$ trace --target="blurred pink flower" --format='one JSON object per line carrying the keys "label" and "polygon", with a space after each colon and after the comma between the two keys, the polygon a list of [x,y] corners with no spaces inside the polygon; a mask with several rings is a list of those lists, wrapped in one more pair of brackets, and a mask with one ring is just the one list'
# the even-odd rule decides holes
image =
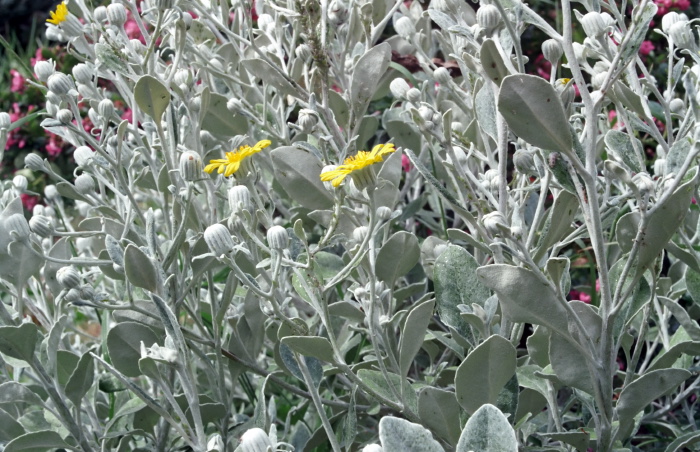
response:
{"label": "blurred pink flower", "polygon": [[47,144],[45,148],[50,157],[57,157],[62,151],[62,141],[60,137],[52,133],[47,132],[49,139]]}
{"label": "blurred pink flower", "polygon": [[[19,133],[19,129],[15,128],[9,132],[7,141],[5,147],[6,150],[12,148],[10,147],[16,146],[21,149],[26,145],[26,138]],[[12,109],[9,113],[10,119],[13,124],[16,121],[25,116],[25,115],[20,109],[19,103],[16,102],[12,104]]]}
{"label": "blurred pink flower", "polygon": [[406,155],[402,155],[402,168],[404,172],[409,172],[412,168],[413,167],[412,164],[409,159]]}
{"label": "blurred pink flower", "polygon": [[43,58],[42,47],[38,47],[36,51],[34,57],[30,59],[30,64],[32,68],[33,68],[36,63],[40,61],[44,61],[45,59]]}
{"label": "blurred pink flower", "polygon": [[26,210],[31,211],[33,210],[34,206],[38,204],[39,198],[38,196],[25,194],[20,194],[20,198],[23,205]]}
{"label": "blurred pink flower", "polygon": [[22,93],[25,89],[25,79],[18,71],[14,69],[10,69],[10,73],[12,78],[11,82],[10,91],[17,93]]}
{"label": "blurred pink flower", "polygon": [[644,40],[646,41],[643,41],[640,47],[639,52],[641,55],[646,56],[655,49],[655,48],[654,44],[650,41],[648,40]]}

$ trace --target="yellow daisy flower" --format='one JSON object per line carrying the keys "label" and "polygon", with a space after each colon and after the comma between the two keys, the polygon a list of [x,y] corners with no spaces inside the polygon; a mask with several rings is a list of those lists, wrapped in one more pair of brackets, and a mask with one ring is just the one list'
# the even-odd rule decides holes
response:
{"label": "yellow daisy flower", "polygon": [[395,151],[393,143],[375,145],[371,152],[363,151],[359,151],[356,155],[346,158],[343,164],[332,170],[321,173],[320,177],[323,182],[330,181],[333,187],[338,187],[348,175],[355,171],[360,170],[373,164],[383,161],[383,156]]}
{"label": "yellow daisy flower", "polygon": [[270,140],[261,140],[252,147],[244,145],[233,151],[226,153],[226,158],[222,159],[216,159],[210,160],[210,164],[205,167],[204,171],[211,174],[213,171],[218,169],[219,174],[224,173],[225,178],[236,172],[239,168],[242,160],[258,152],[272,144]]}
{"label": "yellow daisy flower", "polygon": [[50,11],[50,17],[46,22],[56,25],[58,25],[66,20],[69,14],[67,6],[65,1],[57,5],[55,13],[54,11]]}

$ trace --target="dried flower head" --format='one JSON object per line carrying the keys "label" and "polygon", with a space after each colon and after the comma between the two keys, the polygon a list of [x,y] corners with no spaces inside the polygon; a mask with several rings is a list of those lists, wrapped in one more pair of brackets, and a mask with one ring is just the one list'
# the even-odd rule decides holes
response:
{"label": "dried flower head", "polygon": [[224,173],[225,178],[236,172],[239,168],[242,160],[249,156],[259,152],[270,145],[272,141],[266,140],[261,140],[252,147],[245,145],[240,147],[234,151],[228,152],[226,154],[226,158],[222,159],[216,159],[210,160],[210,164],[205,167],[204,171],[211,174],[213,171],[218,169],[219,174]]}
{"label": "dried flower head", "polygon": [[330,181],[334,187],[338,187],[342,183],[346,176],[350,175],[353,171],[357,171],[376,163],[383,161],[383,156],[395,151],[393,143],[375,145],[371,152],[363,151],[359,151],[356,155],[346,158],[343,164],[333,170],[321,173],[320,177],[322,181]]}
{"label": "dried flower head", "polygon": [[56,6],[56,10],[50,12],[50,17],[46,22],[56,25],[58,25],[66,20],[68,16],[68,9],[65,1]]}

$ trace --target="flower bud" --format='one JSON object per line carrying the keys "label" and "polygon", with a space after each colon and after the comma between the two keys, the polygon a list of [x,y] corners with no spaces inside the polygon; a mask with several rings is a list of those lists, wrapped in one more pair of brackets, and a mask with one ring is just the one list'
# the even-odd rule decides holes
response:
{"label": "flower bud", "polygon": [[669,34],[671,27],[677,23],[682,22],[687,22],[688,18],[685,14],[681,13],[673,12],[667,12],[662,18],[662,29],[664,33]]}
{"label": "flower bud", "polygon": [[77,192],[83,195],[87,195],[93,193],[95,190],[95,183],[93,178],[87,173],[84,173],[77,177],[76,178],[74,184]]}
{"label": "flower bud", "polygon": [[369,228],[366,226],[361,226],[356,228],[355,228],[352,233],[352,237],[354,241],[358,243],[358,244],[363,242],[369,233]]}
{"label": "flower bud", "polygon": [[185,69],[180,69],[176,71],[176,72],[173,78],[174,83],[179,86],[184,85],[188,85],[192,83],[192,77],[189,71]]}
{"label": "flower bud", "polygon": [[654,193],[655,186],[654,182],[650,176],[645,172],[641,172],[636,174],[632,177],[632,181],[642,195],[646,195]]}
{"label": "flower bud", "polygon": [[381,206],[377,208],[376,212],[377,218],[381,221],[386,221],[390,219],[393,212],[394,211],[390,208],[385,206]]}
{"label": "flower bud", "polygon": [[695,35],[688,22],[679,22],[670,27],[669,35],[678,48],[685,49],[693,51],[697,47]]}
{"label": "flower bud", "polygon": [[237,113],[245,110],[245,108],[243,104],[240,100],[235,98],[232,98],[227,101],[227,108],[230,112],[235,113]]}
{"label": "flower bud", "polygon": [[301,109],[298,116],[297,124],[301,129],[305,133],[311,133],[314,129],[318,121],[316,114],[313,110],[307,109]]}
{"label": "flower bud", "polygon": [[51,184],[45,186],[44,190],[44,194],[45,198],[49,201],[55,201],[61,198],[58,191],[55,185]]}
{"label": "flower bud", "polygon": [[94,157],[94,151],[86,146],[81,146],[76,148],[73,154],[73,156],[78,166],[82,167],[86,167]]}
{"label": "flower bud", "polygon": [[27,168],[34,171],[45,171],[45,163],[42,157],[35,153],[31,153],[26,155],[24,161],[26,169]]}
{"label": "flower bud", "polygon": [[43,215],[33,215],[30,219],[28,223],[31,231],[35,233],[39,236],[44,238],[49,237],[52,235],[54,229],[51,219]]}
{"label": "flower bud", "polygon": [[12,182],[15,189],[21,193],[25,192],[27,189],[28,185],[28,181],[26,177],[22,175],[18,175],[13,178]]}
{"label": "flower bud", "polygon": [[269,245],[272,250],[282,250],[287,248],[289,244],[289,237],[287,232],[285,228],[281,226],[273,226],[268,229],[267,234],[267,240]]}
{"label": "flower bud", "polygon": [[67,75],[60,72],[56,72],[49,77],[47,81],[47,85],[50,91],[60,96],[69,94],[70,91],[74,89],[74,84],[72,79]]}
{"label": "flower bud", "polygon": [[76,288],[80,285],[81,281],[81,277],[79,272],[72,266],[67,266],[59,269],[56,274],[56,278],[58,282],[63,288],[68,289],[72,289]]}
{"label": "flower bud", "polygon": [[406,16],[402,16],[394,23],[394,27],[398,35],[405,39],[409,41],[416,35],[416,29],[414,24],[412,20]]}
{"label": "flower bud", "polygon": [[597,90],[601,88],[604,82],[608,75],[608,71],[604,71],[594,74],[591,78],[591,84],[593,88]]}
{"label": "flower bud", "polygon": [[237,449],[241,452],[266,452],[269,450],[274,450],[274,446],[271,442],[266,432],[259,428],[253,428],[246,431],[241,437],[240,443]]}
{"label": "flower bud", "polygon": [[54,65],[51,60],[47,61],[43,60],[37,62],[34,66],[34,72],[38,80],[43,83],[46,83],[49,77],[55,73]]}
{"label": "flower bud", "polygon": [[490,33],[500,25],[502,19],[497,7],[493,5],[482,5],[477,11],[477,23],[484,29],[489,33]]}
{"label": "flower bud", "polygon": [[95,19],[98,23],[104,23],[108,20],[107,13],[107,8],[104,6],[99,6],[94,9],[93,15]]}
{"label": "flower bud", "polygon": [[495,211],[485,215],[482,220],[484,227],[488,233],[494,237],[502,236],[505,231],[509,232],[509,228],[505,218],[500,212]]}
{"label": "flower bud", "polygon": [[534,157],[534,152],[523,149],[517,149],[513,156],[513,162],[516,169],[519,172],[526,175],[537,176],[537,171],[535,166]]}
{"label": "flower bud", "polygon": [[75,288],[69,290],[68,291],[64,297],[65,300],[70,303],[75,304],[79,303],[82,301],[82,297],[79,290]]}
{"label": "flower bud", "polygon": [[489,169],[482,175],[482,179],[488,189],[493,190],[498,190],[500,185],[501,179],[499,172],[495,169]]}
{"label": "flower bud", "polygon": [[432,121],[433,117],[433,110],[429,107],[425,105],[423,105],[418,109],[418,113],[423,120],[426,121]]}
{"label": "flower bud", "polygon": [[311,47],[306,44],[302,44],[298,46],[297,46],[295,50],[295,53],[296,57],[301,59],[302,61],[307,62],[311,59],[312,55]]}
{"label": "flower bud", "polygon": [[231,187],[228,191],[228,203],[233,215],[243,210],[251,212],[253,208],[250,191],[245,185],[238,185]]}
{"label": "flower bud", "polygon": [[112,26],[121,27],[126,23],[127,19],[127,15],[125,7],[121,4],[117,3],[112,3],[107,6],[107,18]]}
{"label": "flower bud", "polygon": [[606,33],[608,25],[607,21],[605,17],[606,13],[590,12],[580,18],[580,22],[587,36],[591,38],[597,38]]}
{"label": "flower bud", "polygon": [[31,231],[28,223],[23,214],[14,214],[8,217],[5,222],[5,226],[7,230],[14,239],[18,241],[22,241],[29,238]]}
{"label": "flower bud", "polygon": [[654,174],[659,177],[663,177],[665,175],[666,171],[666,159],[661,158],[657,158],[654,162],[653,167]]}
{"label": "flower bud", "polygon": [[110,119],[113,115],[115,110],[113,102],[109,99],[104,99],[99,102],[97,112],[98,110],[99,115],[106,119]]}
{"label": "flower bud", "polygon": [[411,88],[407,91],[406,96],[407,100],[415,104],[416,104],[420,101],[422,96],[420,91],[416,88]]}
{"label": "flower bud", "polygon": [[449,71],[445,68],[443,67],[439,67],[441,68],[438,68],[434,71],[433,76],[436,81],[442,85],[445,85],[452,81],[452,78]]}
{"label": "flower bud", "polygon": [[407,82],[402,78],[395,78],[390,84],[390,91],[394,97],[401,100],[406,99],[407,92],[411,89]]}
{"label": "flower bud", "polygon": [[179,163],[179,169],[181,175],[185,181],[195,181],[202,178],[202,160],[200,155],[193,151],[186,151],[181,156]]}
{"label": "flower bud", "polygon": [[673,113],[681,115],[685,112],[685,104],[683,100],[678,98],[675,98],[670,101],[669,106],[670,111]]}
{"label": "flower bud", "polygon": [[234,248],[234,243],[228,229],[223,224],[214,224],[205,229],[204,236],[205,241],[214,255],[218,256],[230,253]]}
{"label": "flower bud", "polygon": [[542,44],[542,51],[545,59],[552,64],[558,63],[561,58],[563,54],[563,48],[560,42],[554,39],[547,39]]}
{"label": "flower bud", "polygon": [[329,22],[333,25],[337,27],[341,25],[346,22],[348,18],[350,13],[348,8],[344,0],[333,0],[329,5],[327,14]]}
{"label": "flower bud", "polygon": [[67,125],[71,124],[73,117],[73,113],[68,109],[61,109],[57,112],[56,119],[62,123],[62,124]]}

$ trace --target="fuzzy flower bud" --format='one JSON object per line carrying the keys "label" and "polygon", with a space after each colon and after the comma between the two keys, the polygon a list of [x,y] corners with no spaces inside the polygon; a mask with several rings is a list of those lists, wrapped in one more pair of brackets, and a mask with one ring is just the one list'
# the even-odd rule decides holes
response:
{"label": "fuzzy flower bud", "polygon": [[312,56],[312,52],[310,47],[306,44],[302,44],[298,46],[297,46],[295,50],[295,54],[298,59],[299,57],[302,61],[306,62],[310,60]]}
{"label": "fuzzy flower bud", "polygon": [[18,213],[10,216],[6,219],[5,224],[7,230],[14,239],[18,241],[23,241],[29,238],[31,231],[28,223],[23,214]]}
{"label": "fuzzy flower bud", "polygon": [[76,148],[73,154],[74,158],[76,162],[79,166],[84,167],[88,165],[90,161],[94,158],[94,151],[86,146],[81,146]]}
{"label": "fuzzy flower bud", "polygon": [[438,68],[434,71],[433,76],[436,81],[442,85],[445,85],[452,81],[452,78],[449,72],[446,68],[442,67]]}
{"label": "fuzzy flower bud", "polygon": [[273,226],[267,230],[267,240],[269,245],[272,250],[282,250],[287,248],[289,244],[289,237],[287,232],[285,228],[281,226]]}
{"label": "fuzzy flower bud", "polygon": [[420,91],[416,88],[410,88],[406,94],[406,96],[407,100],[415,104],[419,102],[422,96]]}
{"label": "fuzzy flower bud", "polygon": [[45,171],[45,163],[42,157],[35,153],[31,153],[26,155],[24,161],[25,167],[33,171]]}
{"label": "fuzzy flower bud", "polygon": [[405,39],[410,41],[416,34],[416,29],[411,19],[405,16],[402,16],[395,22],[394,27],[399,36]]}
{"label": "fuzzy flower bud", "polygon": [[39,236],[44,238],[52,236],[53,231],[53,224],[51,220],[47,217],[43,215],[33,215],[30,219],[28,223],[31,231],[35,233]]}
{"label": "fuzzy flower bud", "polygon": [[38,80],[43,83],[46,83],[49,77],[55,73],[54,65],[51,60],[47,61],[43,60],[37,62],[34,66],[34,72]]}
{"label": "fuzzy flower bud", "polygon": [[553,64],[558,63],[561,58],[563,54],[563,47],[557,40],[553,39],[548,39],[543,42],[542,47],[542,51],[545,59],[549,62]]}
{"label": "fuzzy flower bud", "polygon": [[369,228],[366,226],[362,226],[355,228],[352,233],[352,237],[355,242],[359,244],[363,242],[369,233]]}
{"label": "fuzzy flower bud", "polygon": [[309,109],[301,109],[298,116],[297,125],[301,128],[304,133],[311,133],[316,125],[318,121],[318,119],[314,111]]}
{"label": "fuzzy flower bud", "polygon": [[117,3],[112,3],[107,6],[107,17],[111,25],[118,27],[122,27],[126,23],[127,19],[127,15],[125,7],[121,4]]}
{"label": "fuzzy flower bud", "polygon": [[79,63],[74,66],[72,70],[73,76],[77,82],[83,84],[88,85],[92,84],[94,72],[87,64],[83,63]]}
{"label": "fuzzy flower bud", "polygon": [[333,0],[328,7],[328,19],[331,24],[337,27],[341,25],[347,21],[349,17],[350,12],[346,4],[343,0]]}
{"label": "fuzzy flower bud", "polygon": [[685,112],[685,104],[683,100],[678,98],[675,98],[670,101],[669,106],[670,111],[673,113],[681,115]]}
{"label": "fuzzy flower bud", "polygon": [[674,24],[681,22],[687,22],[688,18],[685,14],[681,13],[673,12],[667,12],[662,18],[662,29],[664,33],[669,34],[671,29]]}
{"label": "fuzzy flower bud", "polygon": [[669,34],[671,38],[678,48],[693,51],[697,46],[695,35],[688,22],[679,22],[670,27]]}
{"label": "fuzzy flower bud", "polygon": [[654,162],[653,167],[654,174],[657,176],[662,177],[665,175],[666,169],[666,159],[661,158],[657,158]]}
{"label": "fuzzy flower bud", "polygon": [[504,231],[510,231],[505,218],[500,212],[492,212],[485,215],[482,220],[484,227],[489,234],[495,237],[503,235]]}
{"label": "fuzzy flower bud", "polygon": [[591,38],[597,38],[605,34],[612,18],[606,13],[590,12],[580,18],[580,22],[587,36]]}
{"label": "fuzzy flower bud", "polygon": [[269,450],[273,450],[274,446],[271,442],[266,432],[259,428],[253,428],[248,430],[242,435],[240,443],[237,449],[241,452],[266,452]]}
{"label": "fuzzy flower bud", "polygon": [[406,99],[407,93],[411,89],[407,82],[402,78],[395,78],[390,84],[390,90],[393,96],[398,99]]}
{"label": "fuzzy flower bud", "polygon": [[93,193],[95,190],[95,183],[93,178],[88,174],[84,173],[75,178],[74,184],[77,192],[81,194],[86,195]]}
{"label": "fuzzy flower bud", "polygon": [[645,172],[641,172],[636,174],[632,177],[632,181],[642,195],[646,195],[654,192],[655,184],[651,177]]}
{"label": "fuzzy flower bud", "polygon": [[513,162],[516,169],[519,172],[526,175],[537,175],[537,173],[534,161],[534,152],[523,149],[517,149],[513,156]]}
{"label": "fuzzy flower bud", "polygon": [[45,186],[44,191],[44,195],[47,200],[52,202],[60,199],[60,195],[55,185],[51,184]]}
{"label": "fuzzy flower bud", "polygon": [[73,117],[73,113],[68,109],[61,109],[57,111],[56,119],[62,123],[60,124],[69,125],[72,121]]}
{"label": "fuzzy flower bud", "polygon": [[13,178],[12,182],[15,189],[21,193],[26,191],[28,186],[28,181],[26,177],[22,175],[18,175]]}
{"label": "fuzzy flower bud", "polygon": [[491,32],[499,26],[501,22],[501,16],[499,11],[497,7],[493,5],[482,5],[477,12],[477,23],[484,29],[489,33]]}
{"label": "fuzzy flower bud", "polygon": [[249,189],[244,185],[238,185],[231,187],[228,191],[228,202],[233,214],[240,212],[241,210],[252,211],[253,206]]}
{"label": "fuzzy flower bud", "polygon": [[186,151],[181,156],[179,163],[179,169],[181,175],[185,181],[194,181],[200,179],[202,176],[202,160],[200,155],[193,151]]}
{"label": "fuzzy flower bud", "polygon": [[56,72],[49,77],[47,81],[47,85],[50,91],[60,96],[69,94],[74,88],[74,84],[72,79],[68,75],[58,72]]}
{"label": "fuzzy flower bud", "polygon": [[219,256],[230,253],[234,248],[234,243],[228,229],[223,224],[215,224],[210,226],[205,230],[204,235],[205,241],[214,255]]}
{"label": "fuzzy flower bud", "polygon": [[100,23],[105,23],[108,19],[107,12],[107,8],[104,6],[99,6],[94,9],[93,15],[96,21]]}
{"label": "fuzzy flower bud", "polygon": [[72,266],[67,266],[59,269],[56,274],[56,278],[60,285],[67,289],[71,289],[76,288],[80,285],[81,281],[81,277],[79,272]]}
{"label": "fuzzy flower bud", "polygon": [[391,208],[385,206],[381,206],[377,208],[376,212],[377,218],[381,221],[386,221],[390,219],[393,212]]}
{"label": "fuzzy flower bud", "polygon": [[113,115],[115,110],[113,102],[109,99],[104,99],[99,102],[97,112],[98,110],[99,115],[106,119],[110,119]]}

